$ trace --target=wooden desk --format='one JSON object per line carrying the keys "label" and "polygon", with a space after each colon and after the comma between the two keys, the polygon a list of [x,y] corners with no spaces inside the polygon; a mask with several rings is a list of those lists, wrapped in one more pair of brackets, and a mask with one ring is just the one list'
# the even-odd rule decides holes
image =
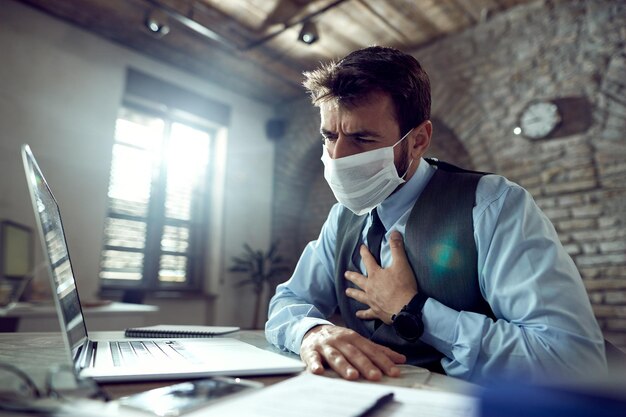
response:
{"label": "wooden desk", "polygon": [[[22,332],[18,333],[0,333],[0,361],[17,366],[29,375],[41,389],[44,385],[47,369],[56,364],[70,364],[70,359],[63,346],[63,342],[60,333],[35,333]],[[425,375],[421,368],[405,367],[402,371],[402,376],[398,378],[384,378],[382,383],[393,385],[465,393],[470,393],[477,386],[458,379],[438,374]],[[114,399],[127,395],[175,383],[172,381],[157,381],[155,382],[115,383],[101,384],[102,388]],[[283,352],[272,346],[266,341],[263,331],[240,331],[226,336],[236,338],[263,349],[289,356],[296,356],[290,353]],[[277,376],[265,376],[249,378],[269,385],[285,380],[294,375],[281,375]],[[91,332],[90,337],[96,340],[104,338],[123,338],[123,332]],[[337,375],[328,369],[325,374],[332,377]],[[0,390],[3,381],[0,380]]]}
{"label": "wooden desk", "polygon": [[[82,307],[89,330],[110,330],[125,327],[139,327],[145,325],[145,319],[147,315],[158,312],[159,308],[153,305],[135,304],[116,302],[112,302],[107,304]],[[57,314],[54,305],[50,303],[19,303],[9,310],[0,310],[0,331],[39,332],[55,331],[59,329]]]}

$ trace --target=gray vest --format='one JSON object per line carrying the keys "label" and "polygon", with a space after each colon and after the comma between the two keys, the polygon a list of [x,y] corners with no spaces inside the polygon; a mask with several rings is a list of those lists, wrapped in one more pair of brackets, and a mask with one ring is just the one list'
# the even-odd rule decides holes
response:
{"label": "gray vest", "polygon": [[[408,259],[416,277],[419,291],[458,311],[472,311],[493,317],[493,312],[480,293],[477,270],[477,252],[473,235],[473,224],[472,209],[475,204],[476,187],[483,173],[468,171],[440,161],[426,160],[438,168],[413,207],[406,226],[405,245]],[[439,361],[443,355],[422,341],[408,342],[396,335],[392,327],[384,324],[374,327],[374,321],[357,319],[355,312],[369,307],[345,295],[345,289],[354,285],[345,279],[343,274],[347,270],[358,271],[360,262],[359,247],[361,243],[361,237],[367,216],[357,216],[345,209],[339,220],[335,258],[335,284],[340,313],[347,326],[370,340],[389,347],[407,356],[407,363],[423,366],[428,366]]]}

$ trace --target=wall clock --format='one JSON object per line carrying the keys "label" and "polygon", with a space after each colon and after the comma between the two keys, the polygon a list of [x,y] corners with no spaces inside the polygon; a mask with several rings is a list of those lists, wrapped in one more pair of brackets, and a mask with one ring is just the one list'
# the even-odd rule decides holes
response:
{"label": "wall clock", "polygon": [[536,101],[529,104],[520,115],[519,124],[522,134],[529,139],[540,139],[545,138],[552,133],[561,121],[561,116],[558,105],[550,101]]}

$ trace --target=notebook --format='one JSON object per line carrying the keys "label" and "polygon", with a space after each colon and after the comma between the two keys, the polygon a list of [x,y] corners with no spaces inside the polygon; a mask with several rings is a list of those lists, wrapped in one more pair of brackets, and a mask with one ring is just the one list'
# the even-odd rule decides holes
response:
{"label": "notebook", "polygon": [[240,376],[295,373],[304,369],[304,364],[299,360],[253,346],[234,338],[217,337],[208,339],[142,339],[90,340],[83,314],[58,205],[28,145],[22,145],[22,155],[27,181],[50,280],[56,309],[67,352],[72,362],[77,377],[90,377],[98,381],[160,380],[204,377],[217,375]]}
{"label": "notebook", "polygon": [[175,338],[187,338],[210,337],[224,335],[238,331],[241,328],[234,326],[208,326],[186,325],[156,325],[152,326],[129,328],[125,329],[124,335],[127,337],[154,338],[164,338],[168,337]]}

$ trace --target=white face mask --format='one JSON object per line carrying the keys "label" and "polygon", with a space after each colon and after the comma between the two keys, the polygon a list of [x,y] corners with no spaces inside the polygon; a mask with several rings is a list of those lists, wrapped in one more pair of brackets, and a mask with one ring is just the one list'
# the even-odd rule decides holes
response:
{"label": "white face mask", "polygon": [[336,159],[330,157],[327,146],[323,145],[323,154],[321,159],[325,167],[324,176],[338,201],[357,215],[364,215],[383,201],[401,184],[405,182],[404,178],[406,172],[399,178],[394,162],[394,147],[408,136],[412,129],[393,145]]}

